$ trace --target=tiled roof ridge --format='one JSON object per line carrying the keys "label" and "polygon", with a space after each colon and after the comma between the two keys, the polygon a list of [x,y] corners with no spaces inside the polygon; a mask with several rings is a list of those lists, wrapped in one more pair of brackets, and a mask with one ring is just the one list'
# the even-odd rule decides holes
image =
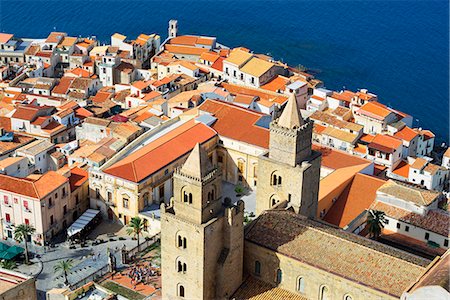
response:
{"label": "tiled roof ridge", "polygon": [[[238,105],[225,101],[217,99],[206,98],[205,103],[207,100],[215,102],[226,105],[230,107],[235,108],[244,112],[253,114],[254,115],[261,117],[266,115],[266,114],[250,109],[242,107]],[[243,95],[248,96],[250,95],[247,95],[243,94]],[[221,109],[223,109],[222,107]]]}
{"label": "tiled roof ridge", "polygon": [[[161,147],[167,143],[174,139],[180,135],[183,134],[189,129],[193,128],[198,125],[204,123],[199,123],[193,122],[193,125],[181,132],[176,134],[175,136],[162,143],[153,149],[153,150],[157,149]],[[147,153],[142,152],[142,154],[137,157],[136,158],[136,159],[131,162],[131,164],[135,181],[139,181],[136,179],[138,179],[136,171],[135,164],[136,160],[137,160],[143,156],[147,155]],[[217,134],[217,132],[212,128],[206,125],[204,125],[213,131]],[[189,123],[190,121],[187,122],[179,126],[178,128]],[[175,127],[174,131],[176,129]]]}
{"label": "tiled roof ridge", "polygon": [[[35,180],[31,180],[27,178],[23,178],[15,177],[3,174],[0,174],[0,178],[3,177],[14,180],[22,182],[24,184],[32,184],[34,190],[37,197],[37,198],[34,199],[39,199],[40,196],[36,188],[35,183],[34,185]],[[17,194],[19,194],[16,192],[12,192]]]}
{"label": "tiled roof ridge", "polygon": [[[320,229],[316,227],[311,226],[307,224],[308,228],[325,234],[346,242],[349,242],[365,248],[372,252],[376,252],[403,262],[406,262],[411,265],[416,266],[420,266],[412,262],[389,253],[383,252],[385,251],[378,250],[368,245],[370,244],[378,243],[377,242],[362,236],[356,235],[361,240],[367,241],[370,243],[360,243],[355,240],[351,239],[347,239],[338,235],[332,234],[322,227],[325,226],[333,227],[339,231],[341,231],[341,229],[335,226],[330,226],[330,225],[318,220],[312,220],[312,221],[320,224]],[[408,252],[386,245],[379,243],[381,245],[389,249],[393,249],[395,253],[395,251],[405,252],[403,253],[409,254]],[[350,233],[345,232],[346,235]]]}

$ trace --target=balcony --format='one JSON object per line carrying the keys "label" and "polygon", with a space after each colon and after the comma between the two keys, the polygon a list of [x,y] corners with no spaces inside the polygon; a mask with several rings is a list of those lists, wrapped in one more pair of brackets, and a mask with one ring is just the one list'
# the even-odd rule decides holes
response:
{"label": "balcony", "polygon": [[116,207],[116,204],[111,200],[107,201],[109,200],[105,201],[105,204],[111,207]]}

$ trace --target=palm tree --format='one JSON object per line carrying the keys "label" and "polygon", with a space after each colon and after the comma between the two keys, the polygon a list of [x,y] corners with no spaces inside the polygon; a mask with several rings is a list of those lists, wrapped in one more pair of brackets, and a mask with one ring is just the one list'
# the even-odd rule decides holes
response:
{"label": "palm tree", "polygon": [[36,229],[33,227],[27,224],[20,224],[15,228],[14,233],[14,237],[18,242],[22,242],[23,240],[25,247],[25,260],[26,264],[29,264],[28,249],[28,237],[32,235],[35,231]]}
{"label": "palm tree", "polygon": [[387,221],[385,217],[385,213],[383,211],[373,210],[369,210],[368,215],[367,221],[368,227],[368,231],[370,235],[371,238],[376,240],[378,239],[385,224],[387,224]]}
{"label": "palm tree", "polygon": [[5,269],[11,270],[15,268],[16,268],[16,263],[14,261],[10,260],[2,260],[0,264],[1,267]]}
{"label": "palm tree", "polygon": [[138,217],[133,217],[130,221],[128,225],[128,227],[126,231],[128,235],[132,235],[136,237],[137,239],[137,243],[138,249],[139,251],[140,241],[139,236],[142,232],[144,228],[144,220]]}
{"label": "palm tree", "polygon": [[73,260],[71,259],[67,259],[69,260],[62,260],[57,263],[54,267],[54,272],[61,271],[63,272],[65,281],[64,282],[65,285],[69,285],[69,284],[67,276],[69,274],[67,274],[73,267]]}

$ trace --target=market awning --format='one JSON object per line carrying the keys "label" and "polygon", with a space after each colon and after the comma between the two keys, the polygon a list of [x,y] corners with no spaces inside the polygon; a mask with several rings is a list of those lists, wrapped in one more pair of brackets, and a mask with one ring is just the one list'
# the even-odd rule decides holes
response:
{"label": "market awning", "polygon": [[5,244],[0,242],[0,252],[6,251],[10,246],[9,246]]}
{"label": "market awning", "polygon": [[89,209],[81,215],[67,230],[68,236],[70,237],[80,232],[98,215],[100,211],[92,209]]}
{"label": "market awning", "polygon": [[[2,243],[0,243],[2,246],[0,246],[0,247],[5,250],[0,250],[0,259],[3,259],[10,260],[14,258],[20,254],[24,252],[24,250],[22,247],[16,246],[11,246],[11,247]],[[6,246],[6,248],[4,247],[5,246]]]}

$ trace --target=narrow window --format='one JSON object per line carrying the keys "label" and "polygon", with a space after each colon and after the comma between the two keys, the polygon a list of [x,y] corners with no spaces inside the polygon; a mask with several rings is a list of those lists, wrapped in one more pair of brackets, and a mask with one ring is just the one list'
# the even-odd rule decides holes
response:
{"label": "narrow window", "polygon": [[255,261],[255,275],[260,276],[261,272],[261,265],[259,261]]}
{"label": "narrow window", "polygon": [[301,293],[304,293],[304,288],[305,282],[304,284],[304,279],[303,277],[299,277],[298,279],[297,286],[297,291]]}
{"label": "narrow window", "polygon": [[180,285],[179,288],[179,297],[180,297],[184,298],[185,296],[185,290],[184,286]]}
{"label": "narrow window", "polygon": [[429,233],[427,233],[429,232],[425,233],[425,239],[428,240],[429,240]]}
{"label": "narrow window", "polygon": [[281,269],[278,269],[276,273],[276,283],[279,284],[281,283],[282,279],[282,273]]}
{"label": "narrow window", "polygon": [[189,193],[189,204],[192,204],[192,193]]}
{"label": "narrow window", "polygon": [[329,290],[328,287],[324,286],[323,285],[320,289],[320,298],[318,299],[323,300],[328,300],[328,294]]}
{"label": "narrow window", "polygon": [[398,230],[399,229],[401,228],[401,224],[399,223],[398,222],[396,226]]}

